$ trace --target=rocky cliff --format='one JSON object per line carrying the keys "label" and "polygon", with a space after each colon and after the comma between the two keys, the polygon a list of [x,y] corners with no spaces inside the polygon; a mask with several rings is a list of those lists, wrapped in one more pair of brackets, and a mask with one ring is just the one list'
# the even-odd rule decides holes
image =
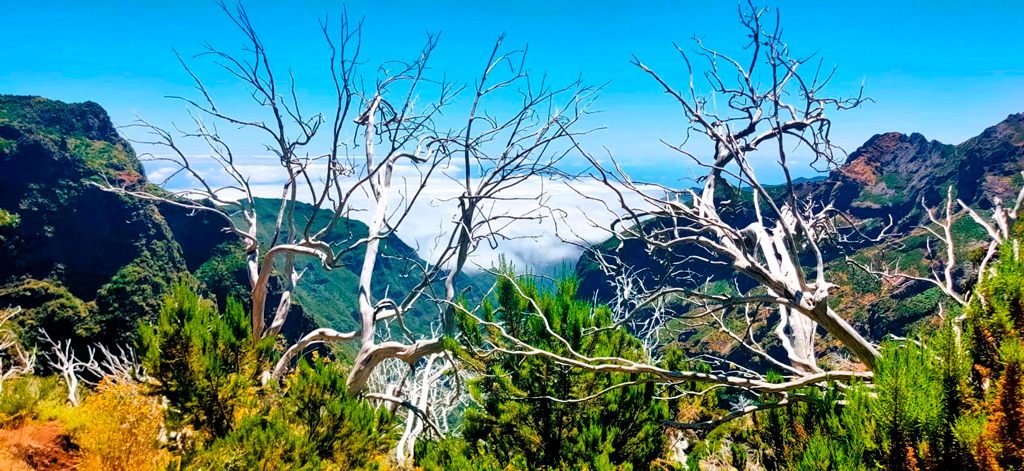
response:
{"label": "rocky cliff", "polygon": [[850,155],[846,163],[832,172],[826,180],[808,183],[804,190],[832,197],[838,207],[860,218],[871,218],[892,215],[904,232],[923,222],[922,199],[930,208],[940,204],[948,187],[953,186],[954,196],[981,209],[991,208],[994,198],[1014,199],[1022,181],[1020,173],[1024,159],[1024,114],[1016,114],[959,145],[943,144],[918,134],[888,133],[874,136]]}

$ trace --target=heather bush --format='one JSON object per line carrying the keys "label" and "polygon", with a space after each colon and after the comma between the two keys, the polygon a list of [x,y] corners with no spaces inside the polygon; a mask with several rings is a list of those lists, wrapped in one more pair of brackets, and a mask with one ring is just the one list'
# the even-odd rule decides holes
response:
{"label": "heather bush", "polygon": [[273,383],[263,384],[259,374],[267,369],[276,352],[271,339],[252,346],[250,318],[240,304],[229,298],[223,313],[218,312],[215,304],[198,296],[186,286],[179,285],[167,299],[156,324],[140,329],[145,353],[143,363],[155,379],[152,394],[166,398],[167,405],[162,414],[175,438],[173,445],[176,460],[171,468],[213,470],[298,469],[381,470],[388,466],[387,451],[394,445],[391,415],[349,395],[345,385],[347,370],[339,364],[315,355],[311,361],[301,360],[295,372],[280,386]]}

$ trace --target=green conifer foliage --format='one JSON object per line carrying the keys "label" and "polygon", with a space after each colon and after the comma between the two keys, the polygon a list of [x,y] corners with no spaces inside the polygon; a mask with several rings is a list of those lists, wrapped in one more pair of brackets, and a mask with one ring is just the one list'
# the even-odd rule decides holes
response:
{"label": "green conifer foliage", "polygon": [[1001,255],[995,266],[995,275],[988,277],[976,287],[973,301],[967,310],[967,325],[972,334],[973,345],[972,354],[978,382],[983,382],[999,377],[999,371],[1003,366],[1000,354],[1001,343],[1007,338],[1020,338],[1019,331],[1024,325],[1024,261],[1014,255],[1013,243],[1007,243],[1000,250]]}
{"label": "green conifer foliage", "polygon": [[935,420],[939,405],[939,396],[934,378],[929,375],[928,352],[912,344],[886,345],[886,350],[876,372],[876,380],[878,400],[873,412],[879,422],[881,430],[881,443],[886,456],[884,461],[888,471],[910,471],[919,469],[920,446],[928,426]]}
{"label": "green conifer foliage", "polygon": [[218,312],[213,302],[201,298],[185,285],[179,283],[166,300],[155,325],[142,326],[140,335],[144,349],[143,363],[155,380],[154,392],[168,399],[165,418],[170,429],[185,433],[176,454],[179,469],[240,470],[265,469],[311,469],[378,470],[387,464],[386,454],[393,445],[393,426],[389,413],[349,396],[345,387],[346,369],[337,363],[315,355],[311,363],[301,359],[297,369],[282,387],[261,384],[259,375],[268,368],[275,352],[271,339],[255,347],[251,344],[249,316],[240,304],[229,297],[223,314]]}
{"label": "green conifer foliage", "polygon": [[965,432],[974,413],[969,400],[970,353],[949,320],[937,333],[925,340],[885,343],[872,387],[859,384],[847,385],[843,398],[839,401],[838,390],[832,389],[817,397],[812,390],[802,391],[818,399],[776,410],[759,413],[754,417],[755,432],[752,444],[760,450],[766,470],[854,470],[883,469],[892,471],[972,469],[971,440],[964,437],[978,435]]}
{"label": "green conifer foliage", "polygon": [[202,299],[184,284],[178,284],[166,300],[155,325],[143,325],[140,331],[144,354],[144,364],[158,382],[155,392],[166,397],[169,403],[168,418],[172,425],[188,426],[200,433],[205,440],[224,437],[235,428],[236,420],[255,398],[254,386],[260,373],[266,366],[266,356],[251,346],[249,317],[240,304],[231,299],[223,315],[219,314],[212,302]]}
{"label": "green conifer foliage", "polygon": [[936,469],[956,469],[969,464],[968,446],[958,437],[958,422],[962,421],[971,408],[969,379],[972,366],[971,358],[966,339],[954,329],[952,316],[947,315],[945,326],[928,342],[932,349],[932,365],[931,370],[939,383],[938,409],[933,426],[929,431],[929,437],[932,463]]}
{"label": "green conifer foliage", "polygon": [[[471,391],[481,406],[465,411],[463,430],[464,445],[448,444],[420,459],[420,465],[451,465],[463,460],[459,454],[474,460],[483,452],[517,469],[541,469],[646,470],[663,452],[664,432],[660,422],[669,415],[667,403],[651,399],[656,390],[652,382],[627,387],[606,389],[622,382],[642,380],[639,376],[599,374],[562,366],[534,357],[493,355],[484,358],[480,365],[483,375],[471,385]],[[622,328],[612,328],[611,311],[605,306],[595,306],[576,298],[578,282],[570,277],[559,280],[551,292],[541,292],[532,278],[515,275],[511,266],[503,265],[495,290],[495,303],[485,299],[482,311],[483,319],[501,321],[509,333],[533,345],[559,354],[568,355],[567,346],[546,331],[545,322],[577,352],[592,357],[617,356],[639,361],[644,354],[641,342]],[[466,316],[461,321],[468,348],[479,348],[487,332]],[[493,458],[480,456],[483,470]],[[496,336],[487,336],[490,341],[501,342]],[[557,401],[550,398],[586,400]]]}
{"label": "green conifer foliage", "polygon": [[346,388],[346,371],[326,358],[317,356],[311,363],[301,360],[297,370],[289,383],[287,392],[282,403],[282,410],[289,414],[298,425],[297,429],[302,438],[303,450],[322,460],[328,460],[343,469],[370,469],[392,446],[391,436],[393,428],[386,408],[374,409],[361,400],[350,397]]}
{"label": "green conifer foliage", "polygon": [[969,445],[978,468],[985,470],[1024,469],[1024,375],[1024,350],[1021,345],[1021,331],[1024,327],[1024,261],[1019,254],[1019,240],[1013,240],[1000,247],[1000,257],[995,266],[995,275],[987,278],[976,287],[974,299],[967,311],[967,320],[973,341],[972,357],[974,362],[973,381],[973,398],[978,401],[976,415],[984,417],[979,420],[963,419],[958,427],[960,441]]}

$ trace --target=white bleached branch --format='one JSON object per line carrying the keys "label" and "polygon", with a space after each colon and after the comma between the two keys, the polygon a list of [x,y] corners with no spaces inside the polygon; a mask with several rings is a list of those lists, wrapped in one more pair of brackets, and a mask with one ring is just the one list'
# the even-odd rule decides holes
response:
{"label": "white bleached branch", "polygon": [[3,391],[3,385],[6,380],[33,373],[36,360],[36,354],[34,350],[30,352],[25,350],[12,327],[12,319],[21,312],[20,306],[9,309],[4,309],[0,314],[0,356],[0,391],[0,395]]}

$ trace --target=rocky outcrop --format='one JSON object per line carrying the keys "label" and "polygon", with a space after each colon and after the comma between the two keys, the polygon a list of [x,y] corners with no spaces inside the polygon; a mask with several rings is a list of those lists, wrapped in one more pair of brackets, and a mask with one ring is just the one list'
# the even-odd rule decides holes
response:
{"label": "rocky outcrop", "polygon": [[929,207],[940,206],[948,187],[953,186],[954,196],[982,209],[991,208],[994,198],[1013,199],[1021,182],[1020,173],[1024,159],[1024,114],[1013,114],[1002,122],[987,129],[979,135],[958,145],[943,144],[918,134],[887,133],[874,136],[850,155],[846,163],[830,173],[828,179],[804,185],[804,191],[815,194],[818,199],[830,198],[838,207],[859,218],[893,217],[899,229],[906,232],[923,223],[926,215],[921,209],[922,200]]}

